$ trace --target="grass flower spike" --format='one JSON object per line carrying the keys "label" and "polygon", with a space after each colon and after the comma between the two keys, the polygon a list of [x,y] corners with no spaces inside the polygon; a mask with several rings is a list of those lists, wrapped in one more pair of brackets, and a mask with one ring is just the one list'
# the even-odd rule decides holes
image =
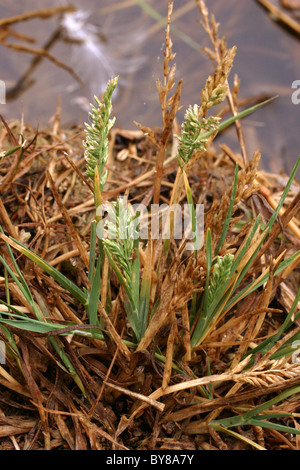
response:
{"label": "grass flower spike", "polygon": [[103,241],[105,247],[113,256],[123,271],[127,282],[130,284],[132,280],[132,273],[133,267],[132,262],[132,258],[134,247],[134,220],[131,215],[129,210],[123,200],[119,199],[118,201],[114,202],[108,210],[109,220],[108,219],[106,230],[109,237]]}
{"label": "grass flower spike", "polygon": [[178,154],[181,159],[186,163],[189,161],[195,149],[205,150],[208,140],[207,133],[210,131],[217,131],[217,127],[221,118],[212,116],[207,119],[203,118],[199,122],[199,107],[196,103],[194,106],[189,106],[186,112],[182,126],[182,135],[177,137],[179,141]]}
{"label": "grass flower spike", "polygon": [[214,300],[222,291],[230,278],[231,268],[234,256],[229,253],[222,257],[218,257],[216,263],[214,267],[212,279],[210,285],[208,297],[208,304],[211,304]]}
{"label": "grass flower spike", "polygon": [[185,114],[184,120],[182,124],[182,129],[181,136],[177,136],[179,141],[178,154],[178,159],[179,165],[191,163],[191,158],[195,150],[205,151],[208,145],[210,136],[219,131],[221,118],[217,116],[212,116],[206,117],[207,113],[213,106],[217,106],[225,100],[228,92],[228,86],[226,82],[231,69],[236,52],[236,48],[224,49],[221,62],[216,68],[215,72],[209,76],[201,93],[201,105],[189,106]]}
{"label": "grass flower spike", "polygon": [[102,192],[107,177],[107,173],[104,169],[108,156],[108,135],[115,122],[115,118],[110,118],[112,107],[111,100],[113,92],[118,82],[118,76],[109,81],[106,89],[104,93],[102,103],[95,95],[95,100],[98,106],[98,107],[91,105],[92,110],[89,114],[92,121],[92,124],[85,123],[86,131],[86,139],[84,143],[85,149],[85,158],[87,166],[87,174],[94,182],[95,172],[95,168],[97,167],[100,180],[100,188]]}

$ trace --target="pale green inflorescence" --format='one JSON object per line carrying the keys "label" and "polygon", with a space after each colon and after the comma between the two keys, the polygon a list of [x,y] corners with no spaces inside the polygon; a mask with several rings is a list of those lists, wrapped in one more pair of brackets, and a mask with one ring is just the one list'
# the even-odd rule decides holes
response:
{"label": "pale green inflorescence", "polygon": [[92,124],[85,123],[86,131],[86,139],[84,143],[85,149],[85,157],[87,168],[86,174],[94,181],[95,169],[97,166],[100,179],[100,188],[102,192],[107,176],[107,172],[104,168],[106,164],[108,156],[108,135],[115,122],[115,118],[110,118],[112,107],[111,98],[118,81],[118,76],[109,81],[106,89],[104,93],[102,102],[95,96],[95,100],[98,106],[97,108],[91,104],[92,112],[89,113],[92,123]]}
{"label": "pale green inflorescence", "polygon": [[126,198],[121,198],[117,201],[112,203],[108,210],[108,219],[106,223],[106,232],[108,236],[107,239],[103,240],[104,245],[114,257],[116,261],[122,269],[128,283],[131,284],[132,278],[133,261],[132,256],[134,248],[135,222],[128,207]]}
{"label": "pale green inflorescence", "polygon": [[218,257],[216,263],[214,267],[213,274],[210,284],[208,298],[209,305],[216,297],[225,286],[230,278],[231,269],[234,257],[230,252],[223,257]]}
{"label": "pale green inflorescence", "polygon": [[207,133],[216,131],[221,118],[212,116],[207,119],[203,117],[199,121],[199,106],[195,104],[194,106],[190,106],[186,111],[183,123],[181,136],[177,136],[179,141],[178,152],[179,158],[179,164],[183,163],[180,160],[181,159],[185,164],[189,161],[195,149],[205,150],[208,142],[208,138]]}

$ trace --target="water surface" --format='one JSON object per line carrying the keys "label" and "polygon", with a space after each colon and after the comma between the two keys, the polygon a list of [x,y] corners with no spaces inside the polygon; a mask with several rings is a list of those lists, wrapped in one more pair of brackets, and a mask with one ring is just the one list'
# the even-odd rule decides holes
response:
{"label": "water surface", "polygon": [[[122,127],[135,129],[134,119],[148,126],[161,124],[161,115],[155,83],[156,78],[162,78],[165,28],[134,1],[108,0],[77,0],[72,3],[79,9],[92,12],[89,21],[99,27],[99,42],[103,58],[93,60],[75,45],[61,39],[56,41],[49,52],[67,65],[73,66],[75,71],[84,78],[85,85],[81,87],[69,73],[43,58],[30,77],[33,83],[27,90],[1,106],[1,112],[7,119],[20,116],[22,102],[26,121],[45,125],[55,113],[59,96],[61,100],[63,125],[82,124],[88,117],[83,105],[91,101],[94,93],[101,94],[110,71],[120,76],[121,83],[114,101],[114,113],[117,117],[117,124]],[[207,5],[220,24],[220,33],[225,35],[229,46],[237,45],[238,50],[230,80],[231,84],[234,72],[241,78],[240,99],[262,95],[280,95],[277,99],[242,122],[249,156],[258,146],[262,153],[262,163],[264,167],[273,171],[290,171],[300,150],[299,139],[299,120],[300,106],[292,103],[292,82],[300,78],[299,53],[299,40],[271,19],[255,0],[226,0],[208,0]],[[174,0],[174,25],[177,30],[172,33],[173,49],[176,53],[177,79],[183,78],[182,108],[177,118],[182,119],[184,111],[189,104],[199,103],[201,89],[208,75],[212,70],[212,65],[200,48],[211,45],[199,22],[201,16],[194,1]],[[1,78],[10,90],[30,67],[33,57],[29,54],[18,53],[1,46],[0,62]],[[35,19],[17,25],[16,30],[36,39],[35,47],[42,47],[52,36],[59,26],[61,19],[57,16],[47,20]],[[8,3],[1,0],[0,13],[2,18],[37,9],[37,3],[32,0],[17,0]],[[167,0],[147,0],[147,4],[166,18]],[[234,150],[239,150],[234,129],[219,139],[220,143],[224,138]],[[38,3],[38,8],[57,6],[60,2],[45,0]],[[177,31],[189,36],[191,44],[187,43]]]}

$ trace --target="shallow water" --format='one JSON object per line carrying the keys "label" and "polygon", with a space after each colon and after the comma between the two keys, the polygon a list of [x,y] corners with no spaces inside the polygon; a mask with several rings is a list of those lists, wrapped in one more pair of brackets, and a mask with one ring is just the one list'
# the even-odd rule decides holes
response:
{"label": "shallow water", "polygon": [[[49,52],[61,61],[70,66],[85,80],[85,87],[79,86],[75,79],[65,70],[59,68],[47,59],[43,59],[35,69],[30,77],[34,82],[27,90],[0,106],[1,112],[7,119],[20,116],[22,102],[26,121],[45,125],[55,112],[59,95],[62,101],[62,124],[83,123],[88,117],[83,105],[91,101],[94,93],[101,93],[110,73],[119,74],[121,81],[114,103],[114,111],[119,126],[135,129],[134,119],[148,126],[161,124],[161,115],[155,83],[156,78],[162,78],[163,63],[164,27],[133,1],[109,0],[78,0],[72,3],[77,7],[91,12],[90,22],[99,26],[99,49],[102,54],[100,58],[87,53],[79,46],[58,39]],[[236,72],[241,79],[240,98],[248,98],[265,94],[280,97],[242,122],[249,156],[258,148],[262,151],[262,165],[269,170],[278,172],[282,168],[289,173],[300,151],[299,138],[299,124],[300,104],[292,104],[292,82],[300,79],[299,50],[299,40],[272,20],[255,0],[226,0],[207,0],[207,5],[220,23],[220,32],[226,36],[228,45],[237,45],[238,50],[230,80]],[[193,0],[174,0],[173,24],[177,29],[172,32],[173,50],[176,54],[177,79],[183,78],[182,109],[178,116],[181,120],[187,105],[199,102],[201,89],[207,76],[212,70],[212,64],[200,49],[204,46],[210,46],[209,41],[199,23],[201,16]],[[1,46],[0,63],[1,79],[5,81],[7,89],[12,89],[30,66],[32,59],[30,54],[18,53]],[[59,17],[54,17],[46,20],[34,19],[17,25],[16,30],[37,39],[33,47],[42,47],[59,27]],[[0,0],[0,13],[2,18],[37,9],[37,3],[32,0],[15,0],[9,3]],[[234,129],[219,137],[217,142],[225,141],[235,150],[239,149]],[[167,12],[167,0],[148,0],[147,3],[165,17]],[[45,0],[38,3],[38,8],[58,6],[59,2]],[[178,30],[192,39],[192,46],[178,35]],[[175,19],[182,7],[187,11]]]}

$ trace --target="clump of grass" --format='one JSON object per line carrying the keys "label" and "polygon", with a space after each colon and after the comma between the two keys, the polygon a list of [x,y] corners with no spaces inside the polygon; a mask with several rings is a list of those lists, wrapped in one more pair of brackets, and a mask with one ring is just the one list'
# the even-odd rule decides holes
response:
{"label": "clump of grass", "polygon": [[[212,40],[213,48],[208,54],[216,63],[215,70],[204,84],[200,103],[190,106],[186,111],[179,136],[172,135],[177,146],[168,159],[169,143],[179,105],[181,81],[170,98],[169,94],[175,83],[175,68],[170,29],[173,4],[169,1],[163,81],[157,84],[162,112],[162,133],[158,141],[152,129],[140,125],[155,149],[157,159],[150,183],[153,187],[151,203],[158,204],[163,197],[161,187],[168,170],[165,163],[178,162],[167,205],[189,203],[194,246],[192,253],[186,250],[187,239],[175,240],[170,229],[167,239],[139,240],[140,216],[127,201],[130,185],[125,197],[106,204],[112,192],[106,170],[109,135],[112,131],[112,95],[119,79],[111,79],[101,101],[97,98],[90,114],[91,122],[85,126],[85,171],[91,183],[94,211],[83,229],[73,226],[69,212],[64,208],[53,178],[47,175],[50,186],[69,230],[69,236],[77,254],[76,276],[55,267],[55,257],[50,262],[37,254],[39,245],[34,249],[1,231],[0,237],[3,242],[0,259],[4,269],[5,300],[1,300],[0,324],[1,336],[7,345],[12,373],[18,368],[27,385],[27,389],[0,368],[6,386],[31,398],[40,413],[46,448],[52,447],[46,400],[54,400],[56,425],[71,446],[75,446],[73,437],[60,417],[60,408],[67,408],[78,432],[77,439],[84,448],[83,435],[87,436],[91,447],[96,447],[96,435],[117,448],[125,448],[127,427],[145,416],[155,431],[151,439],[171,422],[175,422],[187,438],[199,434],[209,435],[218,447],[227,448],[224,435],[258,449],[267,447],[263,438],[256,438],[257,428],[279,433],[300,434],[293,424],[297,407],[293,400],[285,411],[284,402],[299,395],[298,383],[299,364],[293,362],[294,342],[299,340],[299,288],[282,324],[275,320],[283,311],[273,307],[274,293],[280,282],[285,282],[298,265],[300,254],[290,242],[289,224],[299,209],[299,194],[287,205],[287,199],[300,161],[299,157],[275,209],[266,220],[255,209],[253,195],[260,190],[258,165],[260,156],[258,151],[242,165],[225,162],[222,167],[230,176],[227,191],[209,207],[205,192],[210,188],[207,168],[212,172],[221,159],[209,156],[210,144],[219,132],[255,111],[262,103],[238,113],[227,82],[237,48],[228,49],[224,40],[220,40],[214,19],[209,20],[204,2],[199,1],[205,28]],[[204,171],[207,182],[200,199],[205,203],[205,227],[201,244],[197,224],[195,203],[199,196],[191,182],[191,173]],[[39,372],[33,371],[28,351],[35,349],[56,367],[55,386]],[[232,106],[232,117],[222,120],[219,113],[209,115],[213,108],[228,98]],[[121,393],[126,395],[131,405],[115,425]],[[264,394],[279,393],[264,403],[250,405],[263,390]],[[159,420],[143,411],[150,406],[159,409]],[[141,202],[146,197],[136,184],[134,197]],[[243,433],[242,426],[251,426],[255,432],[250,438]],[[54,243],[43,251],[60,253],[61,247]],[[242,154],[244,146],[239,123],[237,128]],[[25,271],[28,267],[36,273],[37,281]],[[65,380],[66,376],[77,385],[76,390]],[[268,314],[274,315],[274,322],[266,322]],[[282,240],[291,248],[287,255]],[[17,261],[14,251],[24,256]],[[4,204],[0,211],[8,218]],[[12,155],[19,150],[18,146],[11,150]],[[284,205],[286,209],[279,221],[279,217]],[[108,219],[100,210],[108,210]],[[55,302],[46,295],[47,288]],[[45,345],[46,339],[50,344],[49,351]],[[7,152],[3,161],[11,155]]]}

